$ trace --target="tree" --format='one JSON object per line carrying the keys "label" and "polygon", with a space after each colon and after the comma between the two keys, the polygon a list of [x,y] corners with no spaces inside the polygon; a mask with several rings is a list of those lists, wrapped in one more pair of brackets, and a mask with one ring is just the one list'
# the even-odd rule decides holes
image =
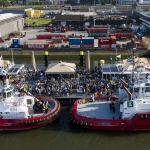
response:
{"label": "tree", "polygon": [[11,0],[10,2],[13,7],[15,4],[15,0]]}
{"label": "tree", "polygon": [[0,0],[0,7],[6,7],[10,6],[10,2],[6,0]]}

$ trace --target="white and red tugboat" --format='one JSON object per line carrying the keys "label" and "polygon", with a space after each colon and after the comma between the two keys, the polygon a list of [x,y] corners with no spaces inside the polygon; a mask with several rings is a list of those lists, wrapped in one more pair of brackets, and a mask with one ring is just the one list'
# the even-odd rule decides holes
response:
{"label": "white and red tugboat", "polygon": [[131,84],[127,89],[125,82],[124,83],[122,79],[121,81],[123,86],[119,88],[117,93],[116,100],[114,101],[101,100],[101,97],[97,98],[100,99],[94,102],[90,102],[86,99],[82,99],[76,100],[70,110],[70,120],[74,123],[84,128],[100,130],[150,130],[150,80],[149,76],[147,81],[141,81],[141,83],[138,79],[137,83]]}
{"label": "white and red tugboat", "polygon": [[23,130],[36,128],[51,123],[56,119],[58,118],[60,109],[60,103],[57,101],[53,99],[48,97],[43,96],[45,97],[39,96],[41,97],[36,98],[33,96],[28,94],[15,91],[13,86],[9,84],[9,80],[7,78],[5,82],[0,88],[0,129],[1,131],[6,130]]}

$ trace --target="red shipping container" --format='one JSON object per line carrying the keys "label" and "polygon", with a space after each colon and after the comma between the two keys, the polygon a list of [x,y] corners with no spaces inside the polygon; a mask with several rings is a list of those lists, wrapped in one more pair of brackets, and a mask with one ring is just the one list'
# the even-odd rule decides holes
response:
{"label": "red shipping container", "polygon": [[108,29],[109,28],[88,28],[88,33],[107,33]]}
{"label": "red shipping container", "polygon": [[50,44],[46,43],[48,44],[44,44],[44,48],[50,48]]}
{"label": "red shipping container", "polygon": [[82,44],[81,47],[84,48],[94,48],[94,44]]}
{"label": "red shipping container", "polygon": [[112,40],[111,44],[116,44],[116,37],[115,36],[111,36],[111,40]]}
{"label": "red shipping container", "polygon": [[133,35],[132,33],[110,33],[109,36],[116,36],[116,38],[122,38],[122,37],[130,39],[134,36]]}
{"label": "red shipping container", "polygon": [[36,35],[36,38],[39,39],[51,39],[53,37],[61,37],[62,39],[62,35],[60,34],[51,34],[47,35]]}
{"label": "red shipping container", "polygon": [[98,38],[98,44],[105,45],[110,45],[112,40],[111,39],[110,37],[100,37],[102,38]]}

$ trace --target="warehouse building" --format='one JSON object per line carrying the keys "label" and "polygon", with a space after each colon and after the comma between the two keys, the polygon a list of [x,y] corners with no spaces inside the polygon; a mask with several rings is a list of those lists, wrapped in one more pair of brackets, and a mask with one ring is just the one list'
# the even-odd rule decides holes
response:
{"label": "warehouse building", "polygon": [[5,13],[7,14],[0,14],[0,38],[6,37],[7,36],[8,38],[8,34],[16,32],[21,32],[23,28],[24,24],[24,22],[23,15],[19,14]]}
{"label": "warehouse building", "polygon": [[25,12],[28,10],[32,10],[32,8],[24,9],[12,9],[8,8],[6,9],[2,8],[1,10],[0,8],[0,14],[10,13],[15,14],[23,14],[21,15],[25,16]]}

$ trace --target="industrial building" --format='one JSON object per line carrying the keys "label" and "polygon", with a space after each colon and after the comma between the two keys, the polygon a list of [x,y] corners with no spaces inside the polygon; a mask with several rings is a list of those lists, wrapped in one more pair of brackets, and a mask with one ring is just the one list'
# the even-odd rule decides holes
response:
{"label": "industrial building", "polygon": [[21,32],[23,28],[24,24],[24,22],[23,15],[19,14],[5,13],[7,14],[1,14],[0,17],[0,37],[3,38],[7,36],[8,38],[8,34],[16,32]]}
{"label": "industrial building", "polygon": [[118,4],[123,5],[132,5],[138,2],[136,1],[138,0],[118,0]]}
{"label": "industrial building", "polygon": [[149,5],[150,4],[150,0],[139,0],[139,4],[145,5]]}
{"label": "industrial building", "polygon": [[21,14],[25,16],[25,12],[28,10],[32,10],[32,8],[24,9],[8,9],[10,8],[4,9],[5,8],[1,9],[0,10],[0,14],[10,13],[15,14]]}

